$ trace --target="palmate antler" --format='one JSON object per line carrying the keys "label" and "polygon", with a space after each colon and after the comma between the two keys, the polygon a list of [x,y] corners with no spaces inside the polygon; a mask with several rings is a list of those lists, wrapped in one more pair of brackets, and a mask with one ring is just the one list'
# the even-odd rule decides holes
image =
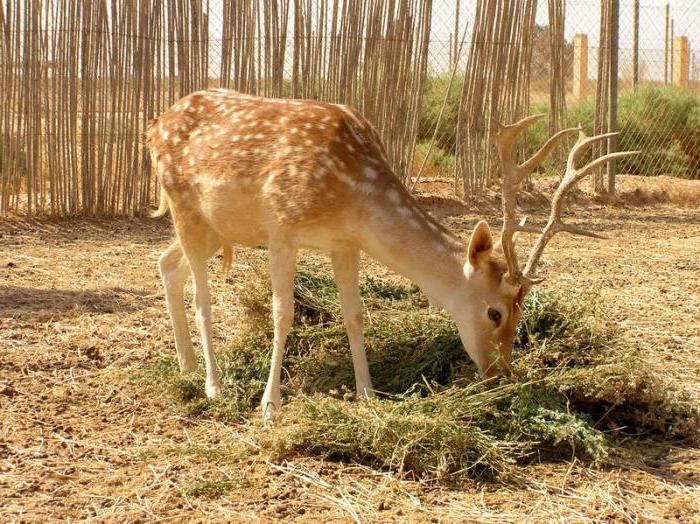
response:
{"label": "palmate antler", "polygon": [[[582,127],[565,129],[555,134],[530,158],[518,166],[514,161],[514,145],[518,137],[531,125],[545,115],[534,115],[508,126],[493,122],[496,129],[495,141],[502,170],[503,187],[502,194],[503,225],[501,239],[502,250],[507,264],[507,272],[504,278],[510,285],[523,287],[525,294],[533,285],[543,281],[536,275],[537,266],[548,242],[559,232],[563,232],[595,238],[605,238],[598,234],[563,222],[561,217],[563,209],[565,195],[581,180],[596,168],[610,161],[639,153],[638,151],[610,153],[598,158],[579,168],[575,167],[590,144],[613,137],[618,133],[608,133],[587,138]],[[553,196],[549,219],[544,229],[525,225],[524,221],[518,223],[516,216],[516,196],[527,176],[540,166],[562,138],[574,132],[579,132],[579,137],[568,156],[566,172]],[[523,270],[520,267],[514,245],[515,235],[519,232],[540,233]]]}

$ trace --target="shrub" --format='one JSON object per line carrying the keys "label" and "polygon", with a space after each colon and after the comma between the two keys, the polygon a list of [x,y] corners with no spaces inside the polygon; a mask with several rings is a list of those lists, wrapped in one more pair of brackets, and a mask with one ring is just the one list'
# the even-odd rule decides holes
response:
{"label": "shrub", "polygon": [[[618,146],[620,150],[640,150],[641,154],[619,160],[618,165],[619,172],[643,175],[670,175],[688,178],[700,178],[700,98],[688,91],[674,86],[657,87],[643,86],[637,90],[624,92],[620,95],[618,119],[620,131]],[[596,101],[592,97],[568,107],[567,126],[574,127],[582,123],[587,134],[592,135]],[[544,119],[531,128],[528,141],[528,149],[531,154],[549,137],[548,122]],[[548,103],[533,105],[532,113],[548,113]]]}
{"label": "shrub", "polygon": [[[419,122],[418,135],[418,141],[430,141],[435,131],[435,126],[438,120],[448,86],[450,81],[451,73],[446,73],[441,75],[428,77],[425,82],[422,101],[422,109]],[[447,153],[453,154],[455,149],[455,135],[457,124],[459,108],[462,94],[461,90],[464,79],[463,75],[456,74],[454,78],[449,94],[443,115],[438,127],[436,138],[436,144]]]}
{"label": "shrub", "polygon": [[456,159],[454,155],[447,152],[435,143],[431,149],[429,142],[422,142],[417,145],[414,164],[417,170],[421,166],[426,155],[430,148],[430,156],[426,164],[423,175],[427,177],[432,176],[448,177],[453,175]]}

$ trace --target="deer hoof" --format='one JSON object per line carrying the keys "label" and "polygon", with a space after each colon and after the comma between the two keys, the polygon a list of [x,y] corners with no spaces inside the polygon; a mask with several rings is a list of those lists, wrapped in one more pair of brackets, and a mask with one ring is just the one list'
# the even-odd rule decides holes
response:
{"label": "deer hoof", "polygon": [[360,399],[375,398],[376,396],[371,384],[366,386],[356,386],[356,392],[357,398]]}
{"label": "deer hoof", "polygon": [[277,412],[279,408],[279,402],[275,402],[264,398],[261,403],[261,407],[263,420],[263,424],[267,426],[272,425],[276,418]]}
{"label": "deer hoof", "polygon": [[183,359],[179,361],[180,371],[183,373],[198,372],[198,364],[195,358],[192,359]]}
{"label": "deer hoof", "polygon": [[221,393],[221,385],[217,382],[211,382],[207,381],[206,388],[206,394],[209,399],[213,399],[219,397]]}

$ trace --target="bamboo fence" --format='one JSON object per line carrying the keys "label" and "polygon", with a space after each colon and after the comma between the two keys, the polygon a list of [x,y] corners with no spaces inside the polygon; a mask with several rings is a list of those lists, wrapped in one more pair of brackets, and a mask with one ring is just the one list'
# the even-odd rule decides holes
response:
{"label": "bamboo fence", "polygon": [[[533,103],[544,103],[549,112],[549,133],[571,124],[572,105],[573,34],[587,33],[591,42],[590,69],[580,75],[596,107],[582,124],[600,133],[614,128],[617,93],[671,82],[686,62],[688,83],[682,88],[696,95],[700,90],[700,61],[695,53],[700,8],[689,6],[658,7],[608,0],[237,0],[0,0],[0,214],[115,216],[143,214],[154,204],[157,193],[143,139],[146,123],[185,94],[202,88],[223,87],[270,97],[311,98],[352,105],[374,123],[383,138],[394,170],[413,189],[419,176],[454,176],[456,195],[475,196],[499,178],[491,145],[491,118],[512,122],[531,112]],[[647,153],[641,172],[697,177],[700,154],[695,135],[678,126],[679,115],[652,98],[638,117],[656,127],[620,126],[622,143],[634,142]],[[673,35],[689,36],[690,50],[685,60],[675,60]],[[595,188],[602,192],[614,188],[614,170],[595,177]],[[600,145],[599,154],[616,147],[614,141]],[[613,44],[620,30],[620,53]],[[575,104],[588,104],[585,93]]]}
{"label": "bamboo fence", "polygon": [[184,94],[207,87],[229,87],[251,94],[316,98],[354,105],[378,126],[395,170],[405,177],[413,157],[424,81],[427,73],[432,0],[217,0],[216,12],[222,32],[220,39],[212,37],[212,6],[208,0],[8,0],[0,5],[0,87],[4,95],[0,103],[0,215],[10,212],[101,215],[141,214],[153,203],[155,190],[143,138],[146,123]]}

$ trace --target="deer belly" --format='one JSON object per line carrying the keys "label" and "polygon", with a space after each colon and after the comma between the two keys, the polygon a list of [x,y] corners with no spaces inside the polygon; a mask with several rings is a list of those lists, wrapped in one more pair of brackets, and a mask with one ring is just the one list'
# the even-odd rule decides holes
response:
{"label": "deer belly", "polygon": [[251,246],[263,245],[267,243],[267,231],[264,225],[265,221],[259,200],[253,195],[234,187],[231,191],[203,192],[200,197],[200,210],[208,224],[220,237],[230,243]]}

